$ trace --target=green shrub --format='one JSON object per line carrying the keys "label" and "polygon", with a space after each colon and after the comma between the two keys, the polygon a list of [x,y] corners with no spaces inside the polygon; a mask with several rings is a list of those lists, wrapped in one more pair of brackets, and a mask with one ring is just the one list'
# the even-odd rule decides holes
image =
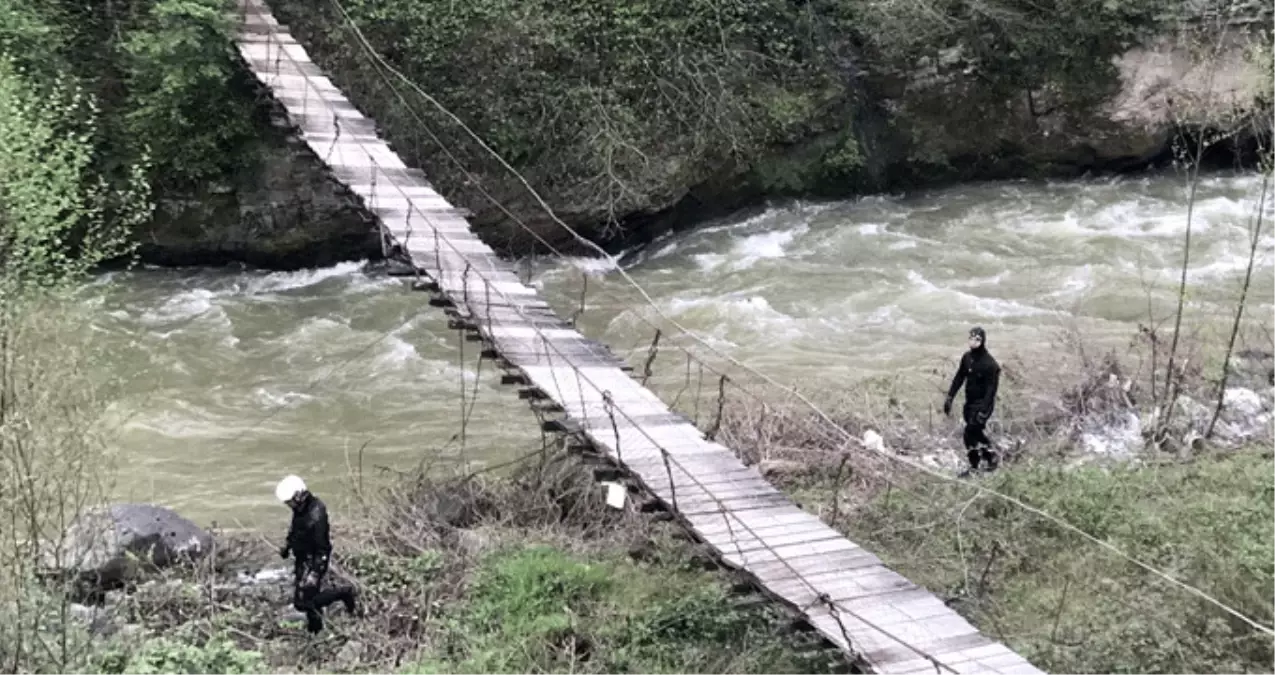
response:
{"label": "green shrub", "polygon": [[34,3],[0,2],[0,53],[31,73],[37,86],[58,80],[73,83],[82,89],[100,110],[99,124],[90,138],[95,171],[112,186],[129,182],[133,165],[149,163],[147,177],[157,188],[185,188],[209,181],[226,182],[237,171],[254,164],[258,133],[253,124],[255,105],[249,85],[252,78],[237,66],[233,41],[234,0],[119,0],[89,4],[70,0],[42,0]]}
{"label": "green shrub", "polygon": [[820,672],[827,666],[797,658],[779,627],[759,611],[745,611],[732,607],[722,586],[710,574],[683,569],[647,568],[625,560],[584,559],[551,548],[531,547],[495,554],[485,560],[474,578],[468,594],[448,621],[449,640],[423,656],[412,668],[413,672],[561,672],[567,670],[599,672]]}
{"label": "green shrub", "polygon": [[122,190],[113,190],[93,171],[94,139],[97,133],[98,113],[93,98],[69,76],[47,83],[31,77],[10,57],[0,54],[0,163],[0,242],[0,291],[8,301],[0,310],[13,311],[16,297],[27,299],[45,290],[73,290],[98,263],[130,253],[133,247],[128,238],[132,227],[150,215],[149,191],[139,178],[145,165],[129,167],[132,183]]}
{"label": "green shrub", "polygon": [[253,101],[232,85],[236,78],[245,77],[231,57],[234,47],[231,41],[234,3],[229,0],[156,0],[142,10],[132,29],[125,33],[115,56],[129,94],[120,109],[122,133],[133,156],[145,152],[156,159],[152,175],[161,185],[184,185],[225,177],[251,161],[251,155],[238,152],[251,144],[256,132],[251,123]]}
{"label": "green shrub", "polygon": [[223,638],[213,639],[201,646],[176,641],[165,638],[157,638],[147,641],[134,651],[115,650],[104,654],[98,663],[103,673],[143,674],[173,673],[184,674],[220,673],[231,675],[264,672],[267,666],[259,652],[240,649],[230,640]]}

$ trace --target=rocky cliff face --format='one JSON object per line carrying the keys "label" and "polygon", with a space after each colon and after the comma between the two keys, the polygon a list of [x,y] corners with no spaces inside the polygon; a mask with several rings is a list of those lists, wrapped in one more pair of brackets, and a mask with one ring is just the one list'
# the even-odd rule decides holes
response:
{"label": "rocky cliff face", "polygon": [[999,91],[978,79],[954,74],[936,75],[933,68],[918,70],[912,79],[881,84],[882,99],[908,147],[908,155],[894,158],[905,174],[972,178],[1069,175],[1085,172],[1136,169],[1171,155],[1171,146],[1181,131],[1227,137],[1226,148],[1241,149],[1270,134],[1270,55],[1254,49],[1262,36],[1230,32],[1215,42],[1199,37],[1189,48],[1180,38],[1166,38],[1129,51],[1118,59],[1119,84],[1103,97],[1071,97],[1048,86],[1013,92]]}
{"label": "rocky cliff face", "polygon": [[138,234],[141,260],[160,265],[215,265],[238,262],[269,268],[286,269],[327,265],[344,260],[379,257],[381,251],[376,226],[353,194],[329,175],[321,161],[285,125],[283,114],[272,105],[263,102],[258,121],[259,143],[242,149],[243,163],[221,182],[176,193],[160,194],[153,221]]}
{"label": "rocky cliff face", "polygon": [[[715,105],[740,105],[725,112],[734,128],[720,138],[671,131],[704,121],[669,121],[679,108],[653,111],[645,100],[595,102],[532,122],[518,121],[524,107],[548,115],[539,97],[599,64],[565,61],[548,50],[564,41],[505,27],[515,57],[504,61],[477,51],[459,74],[439,46],[420,72],[438,75],[432,90],[460,116],[503,152],[569,225],[614,251],[772,196],[840,197],[958,180],[1057,176],[1140,169],[1169,158],[1183,130],[1210,133],[1223,149],[1249,149],[1270,135],[1271,72],[1269,34],[1248,30],[1170,36],[1128,51],[1116,59],[1117,80],[1095,76],[1094,87],[1039,79],[1029,90],[981,75],[956,48],[916,62],[862,69],[841,63],[833,76],[807,69],[770,73],[757,84],[717,91]],[[321,162],[279,127],[278,113],[262,114],[260,146],[246,151],[243,166],[220,184],[164,196],[153,224],[140,234],[144,259],[161,264],[202,264],[241,261],[268,267],[298,267],[380,255],[373,224],[350,194],[327,176]],[[418,116],[427,104],[408,110],[369,70],[335,17],[303,10],[295,0],[272,2],[316,60],[363,111],[377,121],[408,163],[421,167],[452,202],[473,212],[478,233],[510,254],[526,253],[536,242],[507,216],[506,209],[555,246],[568,252],[582,250],[509,173],[476,148],[452,145],[472,177],[464,175],[429,138]],[[424,35],[432,25],[417,16],[387,19],[386,34]],[[465,141],[452,123],[437,116],[425,119],[447,144]],[[388,44],[373,44],[394,59],[420,64],[427,59]],[[593,166],[603,154],[620,179],[609,180]],[[599,150],[587,140],[604,132],[617,134]],[[475,21],[454,30],[488,30],[489,22]],[[499,207],[475,189],[479,183],[500,201]],[[757,107],[761,121],[736,113]],[[557,78],[529,89],[527,81]],[[593,96],[607,93],[589,84]],[[625,123],[634,135],[625,141]]]}
{"label": "rocky cliff face", "polygon": [[[1009,91],[962,69],[959,53],[946,54],[947,63],[918,62],[903,75],[846,77],[859,104],[849,111],[842,128],[776,147],[747,165],[733,166],[710,181],[691,187],[664,211],[629,215],[629,238],[615,243],[623,245],[771,196],[847,197],[867,191],[903,189],[964,180],[1063,177],[1144,170],[1175,159],[1177,153],[1202,137],[1210,145],[1202,160],[1207,168],[1252,165],[1259,147],[1271,148],[1272,66],[1268,35],[1259,30],[1228,30],[1219,38],[1205,34],[1165,37],[1122,54],[1114,63],[1119,79],[1104,91],[1073,92],[1047,83],[1036,89]],[[848,147],[854,149],[853,171],[829,171],[830,159]]]}
{"label": "rocky cliff face", "polygon": [[1205,39],[1197,52],[1166,37],[1149,47],[1132,49],[1119,60],[1122,88],[1097,111],[1116,129],[1116,137],[1135,143],[1132,150],[1150,151],[1168,144],[1174,131],[1183,126],[1234,134],[1240,144],[1271,133],[1272,71],[1270,33],[1262,30],[1226,33],[1215,40]]}

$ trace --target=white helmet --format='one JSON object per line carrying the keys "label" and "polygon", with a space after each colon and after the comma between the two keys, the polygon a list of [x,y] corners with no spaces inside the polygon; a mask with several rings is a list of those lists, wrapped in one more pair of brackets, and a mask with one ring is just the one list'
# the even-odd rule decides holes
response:
{"label": "white helmet", "polygon": [[280,502],[286,503],[298,494],[307,490],[305,483],[301,478],[295,475],[287,475],[277,485],[275,489],[275,495]]}

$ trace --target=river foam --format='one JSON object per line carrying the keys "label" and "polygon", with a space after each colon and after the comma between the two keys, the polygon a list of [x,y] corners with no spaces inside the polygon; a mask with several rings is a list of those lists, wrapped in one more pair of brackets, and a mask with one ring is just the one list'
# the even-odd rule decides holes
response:
{"label": "river foam", "polygon": [[[1181,176],[1170,174],[1129,179],[988,183],[907,195],[882,195],[847,201],[776,204],[665,237],[622,256],[622,265],[651,295],[660,311],[695,331],[711,345],[802,388],[851,391],[862,377],[894,377],[924,400],[940,392],[971,324],[985,326],[993,352],[1011,367],[1047,362],[1058,331],[1078,329],[1096,346],[1126,346],[1151,305],[1159,316],[1174,303],[1186,218]],[[277,476],[292,471],[313,477],[319,490],[340,491],[361,447],[364,465],[403,466],[437,456],[449,461],[510,458],[540,440],[536,420],[467,343],[403,281],[352,262],[297,272],[144,269],[101,276],[85,293],[98,330],[113,352],[106,374],[125,379],[128,396],[111,411],[112,420],[128,420],[118,441],[121,456],[145,468],[146,481],[130,488],[139,495],[164,494],[166,502],[196,513],[251,518],[278,513],[268,489]],[[1190,316],[1222,324],[1247,261],[1247,224],[1255,211],[1259,180],[1250,175],[1211,176],[1201,181],[1193,214]],[[563,313],[579,307],[582,274],[590,276],[581,330],[610,344],[636,364],[646,359],[658,316],[606,261],[590,258],[538,259],[534,282]],[[1272,265],[1275,237],[1262,237],[1250,315],[1270,321],[1275,293]],[[653,383],[674,392],[690,378],[685,360],[670,343],[686,342],[665,327]]]}

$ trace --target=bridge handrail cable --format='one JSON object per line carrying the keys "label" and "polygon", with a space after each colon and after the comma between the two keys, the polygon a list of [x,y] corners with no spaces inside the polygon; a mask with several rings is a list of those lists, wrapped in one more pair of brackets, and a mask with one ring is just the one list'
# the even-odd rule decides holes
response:
{"label": "bridge handrail cable", "polygon": [[[816,595],[816,601],[827,605],[834,616],[843,612],[934,664],[937,670],[942,669],[955,673],[955,669],[926,652],[846,607],[841,606],[820,592],[818,588],[749,526],[737,519],[738,525],[790,572]],[[730,523],[731,512],[722,501],[697,477],[621,408],[614,408],[658,450],[666,466],[671,490],[676,483],[669,465],[674,465],[716,505],[732,532],[734,528]],[[474,272],[489,290],[493,290],[513,308],[516,313],[527,321],[546,348],[555,351],[573,371],[579,380],[585,382],[599,394],[606,393],[548,339],[530,317],[526,316],[513,299],[503,291],[495,286],[480,272]],[[305,80],[307,93],[312,89],[335,115],[336,111],[312,83],[310,77],[293,57],[287,53],[284,43],[278,42],[278,49],[295,67]],[[373,171],[382,170],[377,159],[360,144],[356,144],[373,165]],[[464,253],[445,237],[439,237],[459,256],[464,257]],[[411,198],[395,183],[394,188],[408,201],[409,211],[413,208]],[[843,635],[849,649],[855,649],[842,624]],[[267,35],[267,44],[273,43],[276,35],[272,25],[271,30]],[[419,215],[433,228],[432,222],[428,215],[418,211]]]}
{"label": "bridge handrail cable", "polygon": [[[739,367],[758,376],[776,386],[787,393],[795,396],[820,417],[843,435],[846,440],[854,443],[875,453],[904,464],[938,479],[959,484],[985,494],[989,494],[1052,522],[1065,529],[1080,535],[1087,540],[1105,549],[1172,584],[1181,588],[1220,608],[1254,628],[1265,633],[1275,635],[1275,631],[1253,620],[1201,590],[1177,579],[1166,573],[1132,556],[1111,544],[1101,540],[1058,517],[1025,503],[1018,499],[983,486],[974,484],[968,484],[937,472],[911,460],[864,444],[842,427],[834,422],[830,417],[801,394],[780,384],[767,375],[717,350],[697,335],[663,313],[641,286],[636,283],[615,261],[613,257],[606,253],[603,249],[583,238],[571,228],[560,220],[518,173],[469,129],[463,122],[429,95],[391,66],[385,64],[382,58],[373,51],[372,55],[383,64],[385,68],[389,70],[416,90],[419,95],[423,96],[464,128],[472,136],[499,160],[509,170],[518,176],[531,193],[560,225],[578,239],[582,239],[585,243],[596,250],[609,259],[624,278],[642,294],[648,304],[667,321],[678,328],[680,332],[689,336],[719,356]],[[924,653],[894,636],[890,637],[920,654]],[[286,51],[281,42],[279,51],[284,53],[291,62],[297,63]],[[356,26],[350,26],[358,32],[365,49],[370,48]],[[814,589],[810,582],[801,575],[797,574],[802,582]],[[307,89],[315,88],[310,84],[309,76],[302,73],[307,83]],[[680,463],[673,459],[682,471],[690,475]],[[542,340],[548,342],[537,328],[537,333]],[[692,480],[696,482],[702,490],[704,486],[691,476]],[[657,444],[663,454],[667,454],[667,450]],[[274,38],[273,25],[269,37]],[[379,167],[374,158],[369,155],[370,159]],[[719,499],[713,498],[722,507]],[[884,634],[889,635],[887,631],[879,631]],[[867,625],[871,625],[868,621],[863,621]],[[590,384],[597,390],[596,385]],[[852,612],[845,610],[853,616]],[[688,352],[688,356],[694,356]],[[855,617],[862,621],[861,617]],[[347,13],[346,18],[350,20]],[[670,475],[670,484],[672,480]]]}
{"label": "bridge handrail cable", "polygon": [[[846,442],[909,467],[931,477],[995,497],[1033,514],[1069,531],[1173,585],[1219,608],[1253,628],[1274,636],[1275,630],[1249,617],[1199,588],[1195,587],[1095,536],[1066,520],[997,490],[946,475],[911,459],[864,443],[838,423],[827,413],[794,388],[785,386],[770,376],[718,349],[665,313],[644,289],[623,269],[612,255],[561,220],[525,178],[458,117],[381,57],[372,47],[339,0],[330,0],[341,13],[348,26],[355,34],[362,48],[386,70],[393,74],[453,121],[507,170],[516,177],[553,221],[579,243],[604,257],[628,284],[638,291],[648,305],[663,319],[716,356],[778,388],[785,393],[794,397],[818,417],[842,435]],[[536,234],[519,219],[513,218],[521,227],[543,242],[543,238]],[[690,351],[682,349],[689,356],[696,358]],[[761,400],[759,395],[749,392],[753,396]],[[748,390],[733,382],[742,390]],[[509,214],[502,205],[501,210]]]}

